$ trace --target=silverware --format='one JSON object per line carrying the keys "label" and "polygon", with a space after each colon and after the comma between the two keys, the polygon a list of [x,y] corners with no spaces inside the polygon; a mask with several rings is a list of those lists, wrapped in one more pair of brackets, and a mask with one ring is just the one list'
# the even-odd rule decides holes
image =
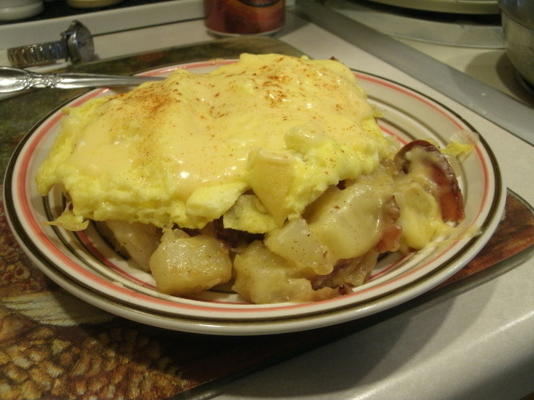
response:
{"label": "silverware", "polygon": [[69,89],[91,87],[135,86],[144,82],[161,80],[163,77],[152,77],[130,76],[111,75],[80,73],[43,74],[16,68],[6,67],[0,67],[0,93],[14,93],[34,88],[48,88]]}

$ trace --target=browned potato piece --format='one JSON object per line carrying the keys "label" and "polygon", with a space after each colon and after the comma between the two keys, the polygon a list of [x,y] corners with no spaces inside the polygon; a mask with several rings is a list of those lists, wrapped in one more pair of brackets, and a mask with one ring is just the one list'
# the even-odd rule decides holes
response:
{"label": "browned potato piece", "polygon": [[237,255],[234,261],[234,266],[236,275],[235,282],[232,288],[244,298],[249,301],[257,304],[283,302],[292,302],[313,301],[335,296],[339,293],[335,289],[327,288],[314,291],[309,280],[295,276],[298,269],[288,261],[269,251],[261,241],[255,241],[242,253]]}
{"label": "browned potato piece", "polygon": [[304,273],[308,272],[310,276],[327,274],[331,272],[334,264],[328,248],[315,237],[310,230],[306,221],[302,218],[298,218],[287,223],[283,227],[270,232],[263,243],[274,253],[302,268]]}
{"label": "browned potato piece", "polygon": [[384,204],[392,195],[393,189],[391,177],[380,170],[370,175],[361,176],[357,181],[349,183],[343,190],[336,187],[331,187],[314,203],[308,219],[310,229],[317,238],[327,246],[335,260],[359,257],[366,253],[379,242],[382,232],[382,219]]}
{"label": "browned potato piece", "polygon": [[203,234],[191,237],[179,230],[172,230],[164,233],[161,243],[150,259],[150,268],[157,285],[158,290],[164,293],[175,295],[186,295],[200,292],[211,288],[216,285],[229,281],[232,276],[232,265],[227,248],[219,240]]}
{"label": "browned potato piece", "polygon": [[434,239],[439,233],[447,231],[447,226],[441,219],[439,204],[435,197],[431,194],[418,182],[412,181],[402,186],[396,193],[396,199],[400,208],[400,215],[398,221],[399,225],[402,229],[402,239],[409,248],[414,249],[421,249]]}
{"label": "browned potato piece", "polygon": [[120,221],[106,221],[107,228],[111,231],[112,239],[119,246],[119,250],[123,250],[127,253],[140,269],[145,271],[149,271],[149,258],[158,246],[160,241],[161,233],[159,229],[153,225],[140,223],[139,222],[131,223]]}
{"label": "browned potato piece", "polygon": [[249,157],[249,182],[252,189],[263,205],[272,216],[277,225],[281,226],[289,213],[288,205],[286,203],[285,199],[293,183],[295,175],[295,162],[294,158],[262,149],[251,153]]}

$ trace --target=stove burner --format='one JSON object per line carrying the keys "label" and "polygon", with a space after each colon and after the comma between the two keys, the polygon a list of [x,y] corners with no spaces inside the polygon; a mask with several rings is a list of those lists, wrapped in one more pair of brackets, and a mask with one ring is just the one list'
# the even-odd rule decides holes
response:
{"label": "stove burner", "polygon": [[350,18],[390,36],[398,38],[457,47],[486,48],[499,49],[504,48],[504,42],[499,14],[471,14],[451,13],[417,10],[381,4],[372,1],[356,0],[325,0],[327,5]]}

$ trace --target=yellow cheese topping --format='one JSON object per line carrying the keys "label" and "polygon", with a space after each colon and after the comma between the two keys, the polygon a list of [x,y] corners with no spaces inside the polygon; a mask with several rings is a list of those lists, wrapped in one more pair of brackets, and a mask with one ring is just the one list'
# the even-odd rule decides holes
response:
{"label": "yellow cheese topping", "polygon": [[[41,166],[37,178],[38,190],[44,196],[55,184],[60,184],[69,195],[72,207],[63,217],[63,224],[72,228],[86,219],[136,221],[164,227],[177,224],[181,227],[198,228],[226,213],[243,193],[251,189],[269,214],[261,218],[261,227],[246,229],[261,231],[279,226],[287,219],[301,214],[306,206],[332,185],[344,179],[353,179],[376,168],[382,159],[391,156],[393,149],[374,121],[374,112],[352,72],[339,62],[331,60],[313,60],[273,54],[263,55],[242,54],[238,63],[226,65],[206,74],[196,74],[179,69],[163,81],[147,83],[129,92],[91,100],[79,107],[66,109],[60,133],[48,157]],[[235,212],[231,227],[240,228]],[[240,215],[246,215],[247,209],[240,209]]]}

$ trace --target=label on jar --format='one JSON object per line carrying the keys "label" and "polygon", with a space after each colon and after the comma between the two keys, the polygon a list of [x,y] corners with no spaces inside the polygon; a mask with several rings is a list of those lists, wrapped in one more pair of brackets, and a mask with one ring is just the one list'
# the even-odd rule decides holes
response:
{"label": "label on jar", "polygon": [[266,34],[275,32],[283,27],[285,15],[285,0],[204,0],[205,24],[208,29],[217,34],[225,35]]}

